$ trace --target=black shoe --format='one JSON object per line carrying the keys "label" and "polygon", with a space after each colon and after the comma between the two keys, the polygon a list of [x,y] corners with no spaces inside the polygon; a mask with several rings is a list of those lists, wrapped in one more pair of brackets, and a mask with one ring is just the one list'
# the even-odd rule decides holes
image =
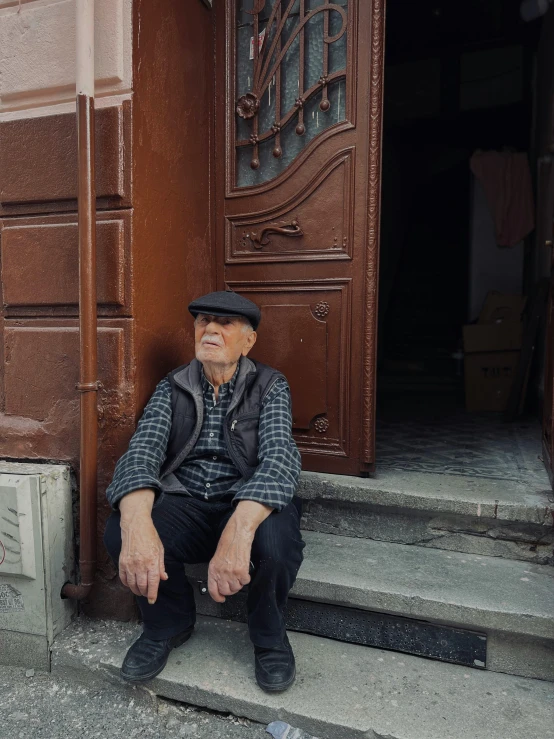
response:
{"label": "black shoe", "polygon": [[264,690],[268,692],[272,692],[285,691],[294,681],[296,675],[294,653],[286,635],[285,636],[282,646],[270,648],[254,647],[255,655],[255,674],[258,685]]}
{"label": "black shoe", "polygon": [[190,628],[168,639],[162,640],[155,640],[148,637],[143,633],[133,644],[128,651],[120,671],[121,677],[130,682],[140,682],[150,680],[159,674],[164,668],[168,660],[169,654],[172,649],[181,645],[190,638],[194,627]]}

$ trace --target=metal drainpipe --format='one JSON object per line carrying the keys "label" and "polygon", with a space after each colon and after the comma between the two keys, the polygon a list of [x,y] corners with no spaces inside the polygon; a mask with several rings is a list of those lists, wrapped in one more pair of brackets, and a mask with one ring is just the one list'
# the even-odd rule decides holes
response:
{"label": "metal drainpipe", "polygon": [[89,593],[93,585],[96,568],[96,518],[98,413],[97,408],[97,393],[99,386],[97,378],[97,306],[96,283],[96,213],[94,135],[94,0],[76,0],[76,90],[78,145],[78,201],[80,377],[77,389],[80,393],[80,565],[80,584],[66,583],[62,589],[62,597],[83,600]]}

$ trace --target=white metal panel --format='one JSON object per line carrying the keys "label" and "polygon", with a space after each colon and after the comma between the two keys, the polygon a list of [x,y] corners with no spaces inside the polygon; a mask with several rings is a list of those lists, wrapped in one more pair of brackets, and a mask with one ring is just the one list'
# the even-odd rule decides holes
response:
{"label": "white metal panel", "polygon": [[35,523],[39,528],[40,537],[40,521],[34,522],[32,497],[36,486],[36,481],[29,476],[14,476],[2,475],[0,479],[0,575],[9,575],[25,577],[36,579],[35,532]]}
{"label": "white metal panel", "polygon": [[[49,648],[54,638],[70,622],[75,606],[73,602],[61,599],[61,589],[65,581],[73,578],[74,572],[71,481],[68,466],[19,464],[0,462],[0,642],[10,645],[10,635],[19,640],[24,635],[44,637],[44,660],[48,659]],[[25,654],[18,657],[18,664],[25,664]],[[30,666],[39,658],[29,657]]]}
{"label": "white metal panel", "polygon": [[[33,634],[47,634],[44,584],[44,564],[42,550],[42,533],[40,503],[40,484],[38,476],[30,476],[4,475],[0,474],[0,498],[9,504],[1,509],[9,508],[17,511],[20,523],[22,560],[29,562],[32,558],[32,567],[36,577],[30,578],[24,575],[22,565],[17,573],[9,572],[15,565],[7,565],[6,560],[0,567],[0,629],[5,629]],[[4,549],[7,542],[14,543],[6,537],[7,527],[3,519],[0,529]],[[15,499],[17,508],[12,508]],[[18,549],[13,545],[12,551]]]}

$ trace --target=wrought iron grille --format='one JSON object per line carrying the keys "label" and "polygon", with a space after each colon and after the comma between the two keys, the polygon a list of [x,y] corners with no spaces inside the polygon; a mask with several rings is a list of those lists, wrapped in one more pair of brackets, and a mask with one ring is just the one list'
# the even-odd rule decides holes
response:
{"label": "wrought iron grille", "polygon": [[243,5],[237,4],[236,124],[237,182],[238,187],[258,184],[274,178],[290,164],[314,137],[336,123],[345,120],[346,94],[348,0],[245,0]]}

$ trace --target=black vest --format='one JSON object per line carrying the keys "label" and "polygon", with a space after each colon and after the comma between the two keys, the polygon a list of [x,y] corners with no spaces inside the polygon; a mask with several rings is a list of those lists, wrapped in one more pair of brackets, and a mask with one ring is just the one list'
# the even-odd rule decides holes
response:
{"label": "black vest", "polygon": [[[258,432],[260,412],[265,397],[278,378],[284,377],[280,372],[243,356],[228,412],[224,421],[224,437],[229,455],[244,478],[250,479],[258,465]],[[176,491],[181,487],[173,473],[184,461],[194,447],[201,431],[204,411],[203,396],[201,381],[201,364],[195,359],[169,373],[167,377],[172,389],[172,424],[165,460],[161,470],[162,488],[168,491]]]}

